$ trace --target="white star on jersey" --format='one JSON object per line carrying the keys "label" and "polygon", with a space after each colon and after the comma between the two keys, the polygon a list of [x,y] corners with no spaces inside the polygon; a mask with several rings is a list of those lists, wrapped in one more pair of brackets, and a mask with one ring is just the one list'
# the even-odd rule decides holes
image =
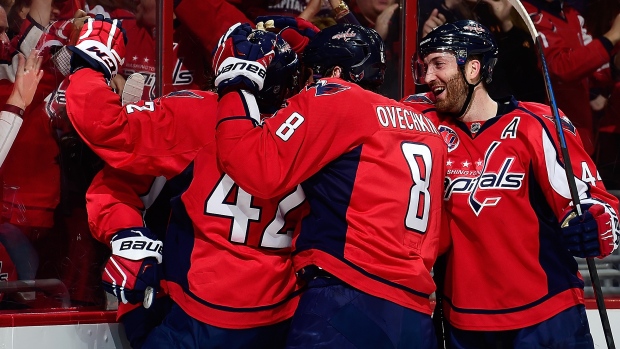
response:
{"label": "white star on jersey", "polygon": [[464,168],[468,168],[469,167],[471,163],[469,163],[466,159],[463,163],[462,161],[462,165]]}
{"label": "white star on jersey", "polygon": [[453,161],[449,159],[446,163],[447,166],[452,166],[453,162]]}

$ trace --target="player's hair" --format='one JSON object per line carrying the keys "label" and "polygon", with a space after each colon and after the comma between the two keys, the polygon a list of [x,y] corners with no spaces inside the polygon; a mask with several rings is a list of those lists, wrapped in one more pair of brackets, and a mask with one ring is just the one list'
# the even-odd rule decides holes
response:
{"label": "player's hair", "polygon": [[375,30],[352,24],[336,24],[322,30],[312,38],[303,53],[303,64],[312,69],[315,78],[325,77],[332,68],[338,65],[342,70],[341,78],[347,81],[353,82],[365,88],[373,89],[383,84],[386,64],[384,42]]}
{"label": "player's hair", "polygon": [[272,114],[282,107],[283,101],[299,91],[299,87],[300,63],[296,54],[287,42],[282,39],[280,35],[265,31],[255,31],[247,38],[251,43],[258,43],[268,41],[274,43],[274,48],[275,55],[266,70],[265,80],[262,88],[256,96],[258,106],[261,113]]}
{"label": "player's hair", "polygon": [[419,47],[419,57],[422,59],[433,52],[444,51],[450,51],[455,55],[459,66],[463,66],[469,57],[474,56],[479,56],[482,64],[482,78],[486,83],[490,83],[492,79],[492,72],[497,61],[498,49],[492,34],[489,29],[477,22],[472,20],[462,20],[451,23],[446,23],[434,29],[421,40]]}

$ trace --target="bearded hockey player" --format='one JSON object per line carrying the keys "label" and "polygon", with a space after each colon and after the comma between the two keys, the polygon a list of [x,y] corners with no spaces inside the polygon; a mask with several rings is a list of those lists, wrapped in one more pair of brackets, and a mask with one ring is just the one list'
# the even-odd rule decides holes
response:
{"label": "bearded hockey player", "polygon": [[429,33],[420,43],[418,60],[413,72],[432,92],[405,98],[405,104],[426,108],[425,114],[437,120],[439,131],[448,146],[444,196],[453,246],[448,252],[443,299],[443,311],[449,324],[448,341],[452,348],[512,347],[551,348],[594,348],[586,316],[583,295],[584,285],[574,257],[605,257],[618,247],[618,200],[606,191],[593,162],[588,155],[573,124],[561,113],[564,130],[581,202],[582,216],[575,216],[551,110],[546,105],[519,102],[512,98],[495,101],[487,94],[486,85],[490,81],[497,55],[497,47],[489,30],[477,22],[466,20],[442,25]]}

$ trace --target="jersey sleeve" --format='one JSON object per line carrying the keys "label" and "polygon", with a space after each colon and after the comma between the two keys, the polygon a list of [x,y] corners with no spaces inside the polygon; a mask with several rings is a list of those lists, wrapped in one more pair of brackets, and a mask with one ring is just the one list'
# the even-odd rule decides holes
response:
{"label": "jersey sleeve", "polygon": [[135,227],[144,226],[143,217],[144,205],[140,198],[142,194],[148,192],[155,178],[147,175],[136,175],[112,168],[107,164],[94,178],[86,193],[86,205],[90,230],[97,240],[108,245],[112,237],[120,230]]}
{"label": "jersey sleeve", "polygon": [[[567,178],[567,173],[560,146],[555,124],[551,119],[544,116],[540,118],[543,127],[533,132],[541,132],[537,135],[531,134],[532,139],[538,138],[541,142],[531,142],[535,148],[531,149],[536,160],[534,167],[535,174],[546,196],[547,200],[558,219],[562,219],[563,213],[573,205],[572,199]],[[596,167],[593,161],[585,150],[576,129],[561,111],[562,124],[574,179],[581,204],[601,204],[611,216],[610,226],[614,237],[614,249],[618,247],[620,236],[620,229],[618,221],[618,199],[606,190]],[[551,113],[548,107],[541,107],[548,109],[538,111],[539,115],[550,115]]]}
{"label": "jersey sleeve", "polygon": [[90,148],[105,161],[112,166],[132,173],[171,177],[181,172],[193,159],[199,150],[208,143],[214,141],[213,126],[214,118],[210,119],[210,115],[216,111],[217,96],[211,92],[191,91],[178,91],[152,101],[142,101],[137,104],[121,105],[120,97],[111,90],[105,82],[101,73],[88,69],[82,69],[71,75],[66,94],[68,116],[74,128]]}
{"label": "jersey sleeve", "polygon": [[333,83],[330,93],[321,94],[316,87],[308,89],[287,101],[288,105],[264,121],[261,126],[254,127],[258,118],[258,110],[254,97],[246,92],[229,93],[222,97],[218,106],[218,122],[216,135],[218,160],[223,169],[237,184],[250,193],[259,197],[270,198],[290,190],[308,178],[325,165],[343,154],[351,150],[376,130],[376,125],[367,122],[373,118],[362,117],[354,120],[338,116],[350,114],[349,108],[355,105],[360,113],[368,113],[373,107],[369,101],[362,101],[365,95],[360,94],[361,89],[355,85]]}

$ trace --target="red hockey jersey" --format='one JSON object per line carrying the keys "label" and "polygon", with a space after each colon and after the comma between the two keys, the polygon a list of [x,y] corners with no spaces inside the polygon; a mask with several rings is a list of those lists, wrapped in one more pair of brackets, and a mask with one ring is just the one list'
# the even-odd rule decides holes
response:
{"label": "red hockey jersey", "polygon": [[285,193],[301,183],[311,208],[311,214],[303,221],[301,231],[294,241],[294,263],[297,270],[311,264],[318,266],[359,290],[421,312],[430,313],[429,295],[436,289],[429,271],[436,259],[440,235],[442,182],[445,165],[446,148],[434,125],[416,110],[337,78],[322,79],[287,101],[288,105],[266,120],[261,127],[255,127],[247,112],[256,115],[255,97],[241,93],[230,93],[222,97],[218,109],[217,147],[219,162],[224,169],[242,188],[259,197],[271,197]]}
{"label": "red hockey jersey", "polygon": [[[447,255],[444,312],[451,324],[460,329],[482,331],[508,330],[526,327],[543,321],[574,305],[583,303],[583,282],[574,259],[563,244],[559,221],[571,202],[564,166],[561,157],[553,118],[549,106],[533,103],[520,103],[512,98],[499,102],[498,116],[481,123],[463,123],[451,117],[438,118],[438,128],[448,146],[447,167],[444,198],[449,216],[449,226],[453,244]],[[562,123],[577,185],[582,203],[600,203],[612,216],[616,247],[618,242],[617,199],[606,191],[593,162],[585,151],[574,125],[563,115]],[[421,96],[411,96],[408,100],[420,107]],[[433,106],[429,105],[426,115],[437,118]]]}
{"label": "red hockey jersey", "polygon": [[[172,93],[154,101],[122,107],[118,96],[107,87],[101,74],[86,68],[73,74],[67,93],[67,112],[78,133],[97,154],[113,167],[140,175],[173,177],[193,165],[193,179],[181,197],[172,200],[172,215],[164,244],[164,261],[165,275],[172,299],[192,317],[215,326],[227,328],[245,328],[271,324],[290,318],[297,305],[297,284],[290,256],[292,234],[304,210],[304,196],[301,188],[293,188],[270,200],[257,199],[241,189],[217,167],[215,148],[215,113],[217,106],[217,94],[200,91],[181,91]],[[120,198],[99,182],[102,175],[98,175],[89,190],[89,212],[100,213],[89,218],[95,234],[100,241],[107,243],[120,227],[112,215]],[[133,212],[119,213],[119,219],[128,225],[137,222],[141,202],[125,200],[135,208]]]}
{"label": "red hockey jersey", "polygon": [[[585,149],[590,154],[594,153],[593,123],[591,107],[589,103],[589,85],[588,78],[602,66],[610,61],[610,53],[600,39],[595,39],[589,42],[584,42],[584,33],[588,34],[583,26],[583,20],[576,10],[568,6],[563,6],[562,12],[551,12],[557,2],[552,4],[542,0],[532,0],[523,2],[543,40],[545,54],[558,107],[564,112],[577,128],[582,138]],[[539,4],[540,8],[532,3]]]}

